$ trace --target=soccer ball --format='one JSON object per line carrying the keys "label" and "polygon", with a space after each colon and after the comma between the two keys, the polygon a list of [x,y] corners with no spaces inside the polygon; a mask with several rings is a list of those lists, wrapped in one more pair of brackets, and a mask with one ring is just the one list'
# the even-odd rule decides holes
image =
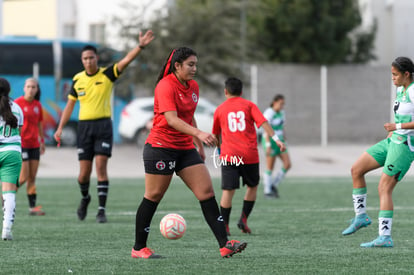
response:
{"label": "soccer ball", "polygon": [[186,230],[186,222],[184,218],[181,215],[173,213],[170,213],[163,217],[160,223],[160,231],[163,236],[168,239],[180,239],[184,234]]}

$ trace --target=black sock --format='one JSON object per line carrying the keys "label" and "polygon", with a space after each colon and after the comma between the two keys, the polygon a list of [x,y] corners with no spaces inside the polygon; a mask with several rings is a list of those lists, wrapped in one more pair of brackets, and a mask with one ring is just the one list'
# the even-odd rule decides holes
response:
{"label": "black sock", "polygon": [[216,201],[214,195],[212,198],[202,201],[200,201],[200,203],[205,219],[213,232],[219,244],[220,248],[225,246],[228,240],[226,231],[222,216],[221,217],[220,212]]}
{"label": "black sock", "polygon": [[30,208],[34,208],[36,205],[36,201],[37,195],[35,194],[29,194],[31,195],[27,195],[28,199],[29,205]]}
{"label": "black sock", "polygon": [[79,184],[80,190],[83,197],[85,198],[89,196],[89,185],[90,185],[89,181],[84,183],[78,182]]}
{"label": "black sock", "polygon": [[99,209],[103,209],[104,211],[106,204],[107,196],[109,189],[109,181],[98,181],[97,185],[97,189],[99,202]]}
{"label": "black sock", "polygon": [[221,214],[223,218],[224,223],[227,225],[229,224],[231,209],[233,208],[229,207],[231,208],[225,208],[221,206],[220,205],[221,213]]}
{"label": "black sock", "polygon": [[139,250],[147,246],[147,241],[150,228],[151,221],[157,208],[158,203],[149,200],[144,197],[141,203],[137,210],[136,217],[135,237],[135,241],[134,250]]}
{"label": "black sock", "polygon": [[255,203],[255,201],[248,201],[244,200],[243,204],[243,208],[242,213],[240,219],[244,218],[243,217],[247,219],[251,212]]}

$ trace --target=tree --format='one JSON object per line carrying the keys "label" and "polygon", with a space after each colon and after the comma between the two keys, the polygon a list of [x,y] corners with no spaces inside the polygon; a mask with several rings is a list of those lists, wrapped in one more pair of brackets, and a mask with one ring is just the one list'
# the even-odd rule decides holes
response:
{"label": "tree", "polygon": [[157,36],[146,52],[139,56],[135,70],[131,70],[131,79],[153,90],[158,73],[168,54],[172,49],[181,46],[189,46],[198,53],[199,60],[197,78],[202,91],[209,89],[221,94],[224,78],[232,75],[240,77],[246,83],[243,64],[265,61],[316,64],[331,64],[347,62],[356,62],[363,63],[373,59],[372,51],[376,28],[366,32],[356,29],[362,23],[357,0],[191,0],[174,0],[172,5],[159,9],[152,20],[148,20],[145,16],[151,5],[149,1],[144,5],[123,4],[125,15],[114,18],[113,22],[119,26],[120,41],[126,45],[125,50],[136,44],[139,31],[151,28]]}
{"label": "tree", "polygon": [[259,29],[257,46],[262,48],[272,61],[285,62],[323,64],[331,64],[347,62],[366,62],[374,58],[372,51],[376,28],[366,32],[359,31],[353,38],[351,34],[361,23],[361,19],[357,0],[264,0],[268,8],[263,16],[256,18],[256,23],[264,28]]}
{"label": "tree", "polygon": [[[138,82],[153,86],[159,71],[169,52],[174,48],[182,46],[187,46],[192,48],[197,52],[199,61],[198,65],[197,78],[201,87],[212,89],[222,94],[223,78],[232,75],[242,77],[240,62],[241,58],[240,13],[240,0],[223,1],[219,0],[194,0],[190,2],[183,0],[177,0],[168,10],[164,8],[156,12],[155,19],[146,24],[141,21],[132,18],[143,18],[140,14],[130,15],[123,18],[118,17],[114,18],[114,23],[118,24],[121,30],[120,35],[125,41],[136,41],[139,31],[150,27],[156,35],[156,39],[150,45],[147,53],[143,53],[139,58],[139,64],[134,73],[134,77]],[[138,10],[129,5],[123,6],[130,11]],[[254,6],[255,1],[249,1],[252,2],[244,7]]]}

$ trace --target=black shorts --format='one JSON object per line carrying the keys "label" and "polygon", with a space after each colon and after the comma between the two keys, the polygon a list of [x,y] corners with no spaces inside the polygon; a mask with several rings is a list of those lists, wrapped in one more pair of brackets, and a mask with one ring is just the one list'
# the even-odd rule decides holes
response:
{"label": "black shorts", "polygon": [[150,144],[145,144],[143,152],[143,156],[145,171],[145,173],[149,174],[170,175],[176,172],[176,173],[187,167],[198,164],[204,163],[196,149],[184,150],[179,150],[175,149],[154,147]]}
{"label": "black shorts", "polygon": [[78,152],[78,160],[90,160],[92,161],[95,155],[105,155],[111,157],[113,141],[113,135],[112,120],[109,118],[103,118],[105,119],[91,120],[87,120],[79,121],[78,126],[77,144]]}
{"label": "black shorts", "polygon": [[258,163],[254,164],[232,165],[224,165],[221,167],[222,175],[222,189],[227,190],[240,189],[240,176],[243,181],[243,185],[246,185],[250,187],[254,187],[258,185],[260,179],[259,168],[259,164]]}
{"label": "black shorts", "polygon": [[21,153],[23,162],[24,161],[33,160],[40,160],[40,148],[22,148],[22,153]]}

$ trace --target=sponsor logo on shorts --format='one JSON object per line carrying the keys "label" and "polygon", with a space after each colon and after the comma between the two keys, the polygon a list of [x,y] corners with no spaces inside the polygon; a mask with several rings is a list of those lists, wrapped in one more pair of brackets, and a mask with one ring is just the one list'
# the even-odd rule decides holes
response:
{"label": "sponsor logo on shorts", "polygon": [[102,142],[102,147],[105,148],[110,148],[110,144],[105,142]]}
{"label": "sponsor logo on shorts", "polygon": [[23,159],[27,159],[29,157],[28,152],[22,152],[22,157]]}
{"label": "sponsor logo on shorts", "polygon": [[80,154],[84,153],[84,149],[82,148],[78,148],[77,150],[78,154]]}
{"label": "sponsor logo on shorts", "polygon": [[163,170],[167,167],[166,166],[165,162],[161,161],[158,161],[156,164],[156,169],[159,170]]}

